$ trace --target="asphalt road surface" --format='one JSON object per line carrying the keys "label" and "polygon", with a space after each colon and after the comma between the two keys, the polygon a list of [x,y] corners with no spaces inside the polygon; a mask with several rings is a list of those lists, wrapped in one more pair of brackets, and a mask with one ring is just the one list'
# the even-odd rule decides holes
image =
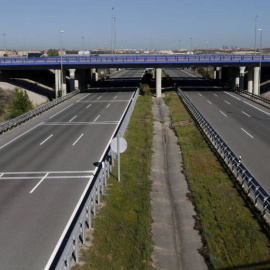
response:
{"label": "asphalt road surface", "polygon": [[[270,195],[270,172],[269,168],[270,154],[270,109],[264,107],[252,101],[220,87],[211,86],[207,86],[207,82],[198,78],[194,78],[194,76],[187,72],[179,69],[173,69],[171,75],[182,78],[177,83],[191,101],[237,156],[241,156],[242,162],[250,171]],[[192,86],[194,80],[196,86]],[[190,81],[188,85],[186,80]],[[198,86],[198,83],[204,86]]]}
{"label": "asphalt road surface", "polygon": [[100,160],[122,117],[136,88],[104,88],[102,89],[91,89],[91,92],[82,93],[65,102],[7,133],[0,136],[0,259],[0,269],[21,270],[44,269],[54,251],[56,246],[84,191],[91,181],[96,162]]}

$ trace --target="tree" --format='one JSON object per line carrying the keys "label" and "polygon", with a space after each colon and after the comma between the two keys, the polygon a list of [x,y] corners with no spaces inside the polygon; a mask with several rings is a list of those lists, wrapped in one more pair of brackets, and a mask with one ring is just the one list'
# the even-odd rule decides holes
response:
{"label": "tree", "polygon": [[16,87],[15,92],[16,92],[14,97],[10,100],[9,107],[9,114],[10,118],[14,118],[19,116],[31,110],[33,107],[32,103],[29,98],[25,90],[23,91],[17,88]]}
{"label": "tree", "polygon": [[59,56],[59,53],[57,49],[49,49],[48,52],[48,56]]}

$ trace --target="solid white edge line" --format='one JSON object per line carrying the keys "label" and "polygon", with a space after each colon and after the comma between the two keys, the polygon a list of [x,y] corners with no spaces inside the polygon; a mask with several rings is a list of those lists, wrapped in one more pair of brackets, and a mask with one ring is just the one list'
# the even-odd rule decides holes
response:
{"label": "solid white edge line", "polygon": [[51,171],[35,172],[1,172],[2,175],[7,174],[16,174],[14,175],[19,174],[45,174],[47,173],[52,174],[56,173],[54,174],[60,174],[60,173],[64,174],[75,173],[75,174],[82,173],[93,173],[94,171],[92,170],[90,171]]}
{"label": "solid white edge line", "polygon": [[246,129],[241,128],[242,132],[243,131],[249,136],[253,139],[254,137],[245,130]]}
{"label": "solid white edge line", "polygon": [[16,140],[29,132],[39,126],[45,122],[42,122],[32,128],[23,133],[17,137],[13,139],[7,143],[0,147],[0,150],[3,148]]}
{"label": "solid white edge line", "polygon": [[210,104],[213,104],[208,100],[206,101]]}
{"label": "solid white edge line", "polygon": [[53,134],[52,134],[42,142],[39,144],[42,145],[43,144],[53,136]]}
{"label": "solid white edge line", "polygon": [[223,92],[229,95],[238,100],[242,100],[240,98],[236,97],[233,95],[225,91]]}
{"label": "solid white edge line", "polygon": [[73,211],[71,216],[62,233],[51,255],[44,269],[45,270],[49,270],[56,254],[57,253],[60,246],[71,224],[84,198],[87,191],[88,191],[89,187],[90,186],[93,179],[93,176],[91,176],[78,202]]}
{"label": "solid white edge line", "polygon": [[251,116],[243,111],[241,112],[249,117],[251,117]]}
{"label": "solid white edge line", "polygon": [[226,118],[227,116],[227,115],[221,111],[219,112],[224,115]]}
{"label": "solid white edge line", "polygon": [[70,120],[68,121],[70,122],[74,120],[77,116],[77,115]]}
{"label": "solid white edge line", "polygon": [[81,138],[84,134],[81,134],[79,138],[74,142],[72,146],[74,146]]}
{"label": "solid white edge line", "polygon": [[70,104],[70,105],[58,112],[52,116],[48,118],[50,119],[54,117],[68,108],[74,104]]}
{"label": "solid white edge line", "polygon": [[30,192],[30,194],[34,192],[37,187],[43,182],[48,175],[50,173],[46,173],[45,175],[37,184]]}
{"label": "solid white edge line", "polygon": [[95,123],[96,121],[100,116],[99,114],[94,121]]}
{"label": "solid white edge line", "polygon": [[[76,214],[87,191],[92,181],[93,177],[93,175],[89,180],[89,181],[84,191],[69,220],[66,226],[57,243],[44,269],[45,270],[49,270],[49,269],[60,246],[66,233],[68,230]],[[117,129],[118,129],[121,121],[119,121],[119,122],[112,134],[111,138],[109,139],[108,143],[99,160],[99,164],[101,162],[113,138]],[[126,112],[130,103],[131,103],[133,94],[137,89],[133,92],[133,93],[120,119],[121,120]],[[99,167],[96,167],[93,173],[94,176],[99,168]]]}
{"label": "solid white edge line", "polygon": [[111,105],[109,104],[105,107],[107,108]]}
{"label": "solid white edge line", "polygon": [[268,115],[270,115],[270,113],[266,112],[263,110],[245,101],[243,102],[250,106]]}

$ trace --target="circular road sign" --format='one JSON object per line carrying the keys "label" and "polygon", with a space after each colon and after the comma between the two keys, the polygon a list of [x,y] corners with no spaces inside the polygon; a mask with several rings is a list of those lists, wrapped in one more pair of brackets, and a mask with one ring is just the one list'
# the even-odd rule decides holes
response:
{"label": "circular road sign", "polygon": [[111,148],[114,153],[118,153],[117,141],[119,140],[119,152],[122,153],[127,149],[127,143],[125,139],[123,138],[118,138],[116,137],[112,139],[111,144]]}

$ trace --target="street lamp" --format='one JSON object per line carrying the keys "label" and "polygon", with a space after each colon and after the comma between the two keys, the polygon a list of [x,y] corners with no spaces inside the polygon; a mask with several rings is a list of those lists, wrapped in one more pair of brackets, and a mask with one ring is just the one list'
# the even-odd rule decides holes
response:
{"label": "street lamp", "polygon": [[257,33],[257,18],[260,16],[256,15],[255,20],[255,40],[254,51],[256,54],[256,47]]}
{"label": "street lamp", "polygon": [[263,29],[258,29],[259,32],[260,30],[260,67],[259,71],[260,69],[259,84],[259,94],[260,92],[261,78],[261,68],[262,54],[262,37]]}
{"label": "street lamp", "polygon": [[83,51],[82,53],[84,56],[84,37],[82,37],[82,47]]}
{"label": "street lamp", "polygon": [[180,46],[181,40],[177,40],[179,41],[179,53],[180,51]]}
{"label": "street lamp", "polygon": [[63,71],[62,56],[62,35],[64,32],[62,29],[60,32],[60,57],[61,61],[60,59],[61,69],[61,92],[63,89],[62,90],[63,85]]}
{"label": "street lamp", "polygon": [[192,52],[192,38],[190,38],[190,55]]}
{"label": "street lamp", "polygon": [[3,34],[4,38],[4,56],[6,53],[6,44],[5,40],[6,34]]}

